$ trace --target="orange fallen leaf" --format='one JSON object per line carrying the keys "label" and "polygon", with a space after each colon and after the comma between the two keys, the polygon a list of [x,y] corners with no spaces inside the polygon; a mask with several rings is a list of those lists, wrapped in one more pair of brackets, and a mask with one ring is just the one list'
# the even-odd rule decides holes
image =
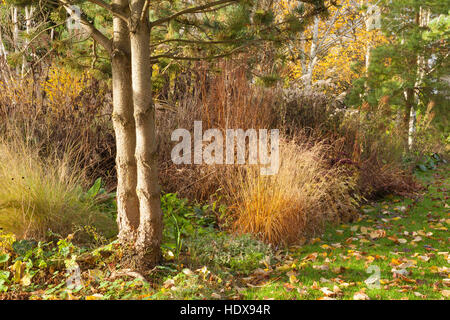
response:
{"label": "orange fallen leaf", "polygon": [[442,290],[441,293],[443,296],[447,298],[450,297],[450,290]]}
{"label": "orange fallen leaf", "polygon": [[354,294],[353,299],[354,300],[370,300],[369,296],[363,292],[358,292]]}

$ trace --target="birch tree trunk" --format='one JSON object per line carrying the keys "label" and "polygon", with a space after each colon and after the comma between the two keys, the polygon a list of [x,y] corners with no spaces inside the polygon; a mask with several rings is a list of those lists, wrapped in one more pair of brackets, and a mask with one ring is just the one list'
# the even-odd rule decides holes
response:
{"label": "birch tree trunk", "polygon": [[6,59],[6,57],[8,53],[4,45],[2,35],[2,31],[0,27],[0,56],[4,56]]}
{"label": "birch tree trunk", "polygon": [[[11,9],[11,13],[13,28],[13,44],[14,52],[16,53],[20,51],[19,44],[19,34],[18,15],[18,8],[16,7],[12,7]],[[20,73],[20,68],[18,64],[16,67],[16,74],[19,75]]]}
{"label": "birch tree trunk", "polygon": [[[369,39],[366,45],[365,62],[365,75],[366,79],[368,78],[369,74],[370,58],[371,56],[372,44]],[[370,21],[371,19],[372,13],[369,7],[368,7],[366,11],[363,14],[364,24],[365,22],[366,28],[366,32],[370,32],[371,25]],[[368,91],[369,87],[368,89],[367,79],[364,83],[364,90],[363,97],[367,98]],[[361,1],[361,7],[368,5],[370,4],[365,2],[367,2],[368,1],[362,0]]]}
{"label": "birch tree trunk", "polygon": [[19,51],[19,46],[18,41],[19,35],[18,16],[18,11],[17,7],[12,7],[11,9],[11,13],[13,28],[13,43],[14,51],[17,52]]}
{"label": "birch tree trunk", "polygon": [[414,90],[411,88],[407,88],[404,92],[405,100],[406,104],[406,108],[404,116],[403,127],[403,129],[408,131],[407,139],[405,139],[405,145],[409,150],[410,141],[409,130],[411,122],[411,114],[415,114],[414,103]]}
{"label": "birch tree trunk", "polygon": [[317,62],[317,51],[319,39],[319,26],[320,18],[317,16],[315,16],[314,21],[313,33],[313,37],[310,50],[309,59],[310,57],[307,72],[305,76],[305,87],[309,89],[312,85],[312,80],[314,68]]}
{"label": "birch tree trunk", "polygon": [[[418,90],[421,86],[423,82],[425,73],[426,65],[425,57],[419,54],[417,58],[417,73],[415,85],[414,96],[414,104],[411,109],[409,117],[408,140],[408,147],[411,151],[414,145],[416,129],[416,120],[417,108],[421,103],[420,95]],[[420,27],[424,27],[428,26],[430,18],[430,10],[420,7],[419,12],[416,17],[416,22]]]}
{"label": "birch tree trunk", "polygon": [[320,19],[319,15],[314,17],[314,23],[312,33],[312,39],[309,56],[309,63],[304,66],[302,64],[302,70],[306,70],[304,82],[306,88],[310,88],[312,85],[312,81],[314,70],[319,58],[319,53],[322,47],[325,43],[329,36],[336,21],[340,15],[340,11],[338,9],[334,15],[329,21],[326,25],[325,30],[319,39],[319,33]]}
{"label": "birch tree trunk", "polygon": [[[113,22],[114,36],[113,34],[112,65],[113,112],[112,118],[115,132],[117,149],[116,154],[116,165],[118,182],[117,189],[117,201],[118,211],[117,220],[119,228],[119,239],[121,243],[126,243],[135,240],[137,229],[139,225],[139,205],[136,191],[137,183],[137,168],[134,154],[136,146],[136,140],[135,123],[133,115],[133,96],[131,82],[131,50],[128,24],[114,15]],[[122,12],[129,11],[128,6],[128,0],[114,0],[112,4],[115,10]]]}
{"label": "birch tree trunk", "polygon": [[[6,60],[8,53],[4,45],[2,35],[2,31],[0,26],[0,60],[4,58]],[[12,75],[8,74],[8,76],[6,73],[8,69],[9,72],[9,69],[3,68],[1,70],[1,79],[8,85],[9,85],[9,81],[8,78]]]}
{"label": "birch tree trunk", "polygon": [[137,268],[143,268],[156,265],[160,260],[160,246],[162,238],[162,213],[160,205],[160,189],[158,181],[158,176],[155,127],[155,112],[152,100],[151,65],[150,58],[150,28],[148,18],[148,9],[144,9],[146,0],[130,0],[131,18],[131,31],[130,35],[131,45],[131,58],[134,116],[136,124],[136,149],[135,154],[137,166],[137,195],[139,199],[139,205],[140,221],[135,248],[137,256]]}
{"label": "birch tree trunk", "polygon": [[[34,10],[33,6],[26,6],[25,9],[25,16],[26,24],[25,22],[26,28],[26,34],[29,35],[31,31],[32,23],[32,18],[34,11]],[[27,61],[26,56],[27,50],[23,53],[22,62],[22,68],[21,73],[22,77],[24,76],[26,69],[27,65]],[[25,49],[26,48],[27,48],[29,44],[29,41],[27,37],[24,44]]]}

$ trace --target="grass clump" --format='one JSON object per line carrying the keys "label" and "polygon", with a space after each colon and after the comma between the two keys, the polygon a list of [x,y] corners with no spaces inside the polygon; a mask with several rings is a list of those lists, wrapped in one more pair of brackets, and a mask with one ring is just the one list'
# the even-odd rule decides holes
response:
{"label": "grass clump", "polygon": [[87,236],[94,230],[108,237],[114,235],[116,226],[113,219],[99,210],[95,204],[95,199],[87,196],[82,187],[83,182],[78,173],[70,165],[70,156],[66,155],[63,160],[55,160],[57,156],[43,159],[38,154],[39,148],[31,148],[18,140],[0,141],[0,228],[15,234],[18,239],[31,238],[41,240],[49,239],[49,235],[56,234],[63,237],[75,232],[77,240],[87,240]]}
{"label": "grass clump", "polygon": [[234,199],[234,210],[235,218],[234,229],[240,233],[250,233],[258,236],[261,240],[275,245],[295,243],[306,237],[320,232],[327,221],[337,222],[351,218],[355,210],[356,201],[351,194],[353,183],[351,178],[340,173],[340,168],[330,168],[325,158],[327,145],[320,143],[310,144],[306,142],[291,141],[280,144],[280,157],[281,161],[278,174],[270,176],[261,176],[257,166],[249,166],[243,170],[235,177],[230,177],[229,184],[230,198]]}

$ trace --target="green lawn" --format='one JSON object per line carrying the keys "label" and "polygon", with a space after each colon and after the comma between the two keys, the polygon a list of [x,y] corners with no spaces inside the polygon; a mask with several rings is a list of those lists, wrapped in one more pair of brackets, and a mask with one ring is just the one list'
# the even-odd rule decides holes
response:
{"label": "green lawn", "polygon": [[[323,298],[350,299],[356,298],[367,299],[448,299],[450,295],[449,240],[448,226],[450,222],[450,204],[449,195],[450,171],[448,166],[441,166],[438,170],[419,176],[428,188],[423,195],[415,200],[398,197],[391,197],[363,208],[358,222],[329,228],[321,238],[314,239],[314,243],[280,253],[278,264],[265,269],[267,274],[262,281],[252,281],[259,286],[247,288],[242,292],[244,299],[319,299]],[[379,288],[373,287],[378,283],[367,279],[379,270]],[[369,273],[368,267],[374,270]]]}
{"label": "green lawn", "polygon": [[[199,236],[198,243],[186,241],[183,245],[191,251],[196,247],[201,257],[187,259],[182,255],[186,265],[174,260],[169,261],[149,273],[145,282],[131,273],[120,271],[120,249],[115,242],[93,251],[76,247],[69,240],[60,240],[56,246],[41,244],[31,251],[14,256],[10,248],[7,254],[0,255],[5,262],[0,263],[0,299],[225,299],[448,299],[450,295],[449,243],[450,205],[449,195],[450,175],[449,165],[442,166],[419,176],[426,188],[416,199],[390,197],[362,208],[358,221],[348,225],[329,226],[321,237],[313,239],[311,243],[271,253],[266,247],[248,237],[235,238],[217,231]],[[73,289],[67,288],[66,282],[68,266],[76,261],[80,265],[82,273],[82,285]],[[5,246],[9,236],[0,238],[0,249]]]}

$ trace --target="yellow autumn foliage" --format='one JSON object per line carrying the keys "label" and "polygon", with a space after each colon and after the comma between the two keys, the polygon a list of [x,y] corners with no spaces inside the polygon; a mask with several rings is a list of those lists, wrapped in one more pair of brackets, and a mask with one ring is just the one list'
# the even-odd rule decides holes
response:
{"label": "yellow autumn foliage", "polygon": [[[318,59],[313,71],[312,81],[332,79],[334,86],[327,89],[332,91],[335,94],[340,94],[357,78],[365,72],[365,58],[368,48],[372,48],[377,46],[386,41],[386,39],[380,30],[376,30],[367,31],[362,7],[355,6],[354,1],[346,0],[338,0],[333,2],[338,6],[332,6],[328,0],[329,14],[328,20],[321,18],[319,24],[319,31],[318,35],[319,43],[317,58]],[[289,66],[292,79],[300,79],[304,74],[304,64],[298,59]],[[298,54],[302,49],[307,55],[311,50],[312,40],[302,41],[293,51],[298,56],[302,56]],[[313,26],[311,25],[305,30],[304,39],[311,39],[313,35]],[[283,1],[287,13],[289,7],[293,6],[296,1],[288,0]],[[368,3],[373,1],[369,0]]]}
{"label": "yellow autumn foliage", "polygon": [[43,81],[42,86],[48,100],[48,104],[52,112],[57,114],[62,112],[67,109],[65,107],[69,106],[73,109],[80,107],[76,101],[76,98],[85,87],[87,76],[85,73],[81,74],[74,74],[62,67],[52,66],[49,71],[47,79]]}

